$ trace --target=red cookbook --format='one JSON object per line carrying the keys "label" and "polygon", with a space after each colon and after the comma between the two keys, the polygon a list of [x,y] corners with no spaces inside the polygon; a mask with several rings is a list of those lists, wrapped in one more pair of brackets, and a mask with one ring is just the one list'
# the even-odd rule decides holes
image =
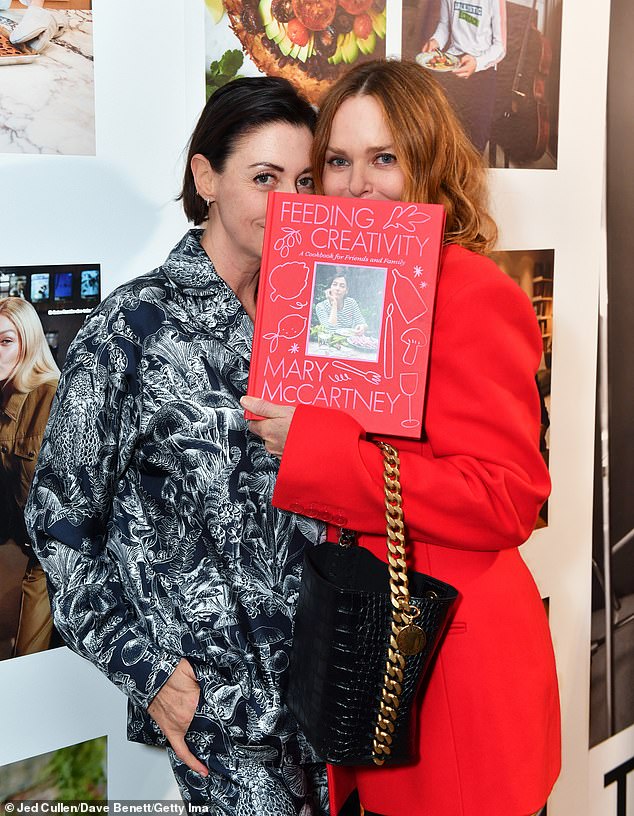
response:
{"label": "red cookbook", "polygon": [[247,394],[280,404],[309,404],[340,409],[352,414],[370,433],[420,438],[434,303],[445,216],[443,207],[435,205],[275,193],[269,194],[250,373]]}

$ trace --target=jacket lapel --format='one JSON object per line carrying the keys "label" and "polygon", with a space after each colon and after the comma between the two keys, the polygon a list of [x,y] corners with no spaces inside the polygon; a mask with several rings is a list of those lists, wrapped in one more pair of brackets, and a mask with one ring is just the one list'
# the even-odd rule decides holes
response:
{"label": "jacket lapel", "polygon": [[195,326],[216,339],[234,354],[250,363],[253,334],[253,324],[234,292],[217,273],[211,260],[200,243],[203,229],[191,229],[170,253],[163,267],[164,273],[175,289],[182,294],[181,304]]}

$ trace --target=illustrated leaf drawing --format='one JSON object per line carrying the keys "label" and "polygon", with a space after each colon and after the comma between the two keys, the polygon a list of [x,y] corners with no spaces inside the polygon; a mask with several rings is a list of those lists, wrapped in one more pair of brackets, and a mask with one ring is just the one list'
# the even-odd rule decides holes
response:
{"label": "illustrated leaf drawing", "polygon": [[[269,281],[271,288],[271,299],[274,303],[278,298],[285,300],[294,300],[300,297],[307,285],[310,274],[310,270],[307,264],[299,261],[289,261],[276,265],[271,271],[269,277]],[[300,308],[294,306],[291,308]]]}
{"label": "illustrated leaf drawing", "polygon": [[430,215],[417,211],[416,205],[412,204],[404,207],[400,206],[395,207],[390,217],[383,228],[384,230],[390,228],[401,229],[407,232],[414,232],[416,229],[416,225],[423,224],[430,220]]}
{"label": "illustrated leaf drawing", "polygon": [[271,340],[270,347],[270,352],[273,353],[277,350],[279,342],[279,335],[276,333],[268,333],[262,336],[266,339]]}
{"label": "illustrated leaf drawing", "polygon": [[282,228],[283,236],[277,239],[274,245],[274,249],[284,258],[288,256],[290,249],[296,245],[301,243],[301,233],[297,230],[287,227]]}

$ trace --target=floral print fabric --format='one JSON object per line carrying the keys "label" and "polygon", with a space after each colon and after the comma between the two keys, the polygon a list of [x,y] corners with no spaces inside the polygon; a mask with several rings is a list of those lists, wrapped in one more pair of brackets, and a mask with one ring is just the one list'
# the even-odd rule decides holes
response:
{"label": "floral print fabric", "polygon": [[168,752],[178,786],[184,802],[199,806],[195,812],[206,813],[210,816],[326,816],[330,813],[326,768],[324,764],[298,766],[286,765],[280,768],[253,761],[235,761],[230,757],[223,757],[202,753],[211,772],[205,778],[193,772],[177,758],[172,750],[168,748]]}
{"label": "floral print fabric", "polygon": [[200,243],[201,230],[189,231],[163,266],[118,288],[91,314],[70,349],[46,432],[26,513],[34,548],[49,578],[55,624],[69,645],[99,668],[130,697],[129,738],[159,745],[166,741],[145,710],[183,655],[191,661],[202,686],[196,727],[205,732],[205,744],[212,753],[266,758],[272,765],[314,763],[314,755],[282,701],[286,681],[294,613],[304,547],[317,542],[324,532],[321,523],[272,508],[271,499],[279,463],[248,430],[239,401],[246,391],[253,325],[235,295],[218,275]]}

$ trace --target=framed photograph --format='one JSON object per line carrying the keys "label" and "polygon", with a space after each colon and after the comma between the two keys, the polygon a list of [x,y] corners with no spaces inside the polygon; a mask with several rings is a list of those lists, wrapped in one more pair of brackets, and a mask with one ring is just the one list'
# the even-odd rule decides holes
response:
{"label": "framed photograph", "polygon": [[24,805],[27,799],[30,803],[47,802],[52,805],[57,802],[104,802],[107,798],[107,737],[103,736],[9,764],[0,768],[0,804],[4,805],[3,812],[13,813],[13,804]]}
{"label": "framed photograph", "polygon": [[72,272],[60,272],[54,274],[54,301],[71,301],[73,296],[73,276]]}
{"label": "framed photograph", "polygon": [[[21,494],[22,485],[29,485],[35,460],[35,456],[9,459],[10,464],[0,469],[0,492],[3,518],[10,521],[3,528],[6,540],[0,542],[0,660],[41,652],[62,645],[62,640],[51,624],[45,578],[38,563],[27,556],[23,538],[26,534],[21,521],[21,507],[27,496]],[[37,314],[45,340],[57,367],[62,369],[68,349],[88,314],[99,300],[100,286],[100,268],[93,264],[67,266],[7,267],[0,270],[0,297],[17,297],[31,302]],[[86,296],[82,297],[80,290],[83,286]]]}
{"label": "framed photograph", "polygon": [[30,298],[31,302],[36,303],[42,301],[46,301],[49,299],[50,281],[50,277],[49,273],[36,273],[31,275],[30,284]]}
{"label": "framed photograph", "polygon": [[19,297],[23,299],[27,299],[27,285],[28,279],[26,275],[20,274],[11,274],[9,277],[9,285],[8,296]]}
{"label": "framed photograph", "polygon": [[[540,449],[547,466],[549,462],[550,444],[550,408],[553,332],[554,250],[526,250],[500,251],[491,253],[492,259],[520,286],[530,299],[536,315],[542,338],[543,355],[536,379],[541,405],[541,422]],[[545,527],[548,523],[548,501],[540,511],[536,527]]]}
{"label": "framed photograph", "polygon": [[90,302],[96,302],[99,300],[100,292],[100,277],[99,270],[95,269],[85,269],[81,271],[80,296],[82,300]]}
{"label": "framed photograph", "polygon": [[32,8],[14,0],[8,9],[6,0],[0,4],[0,72],[3,92],[0,101],[0,120],[13,124],[0,130],[0,153],[25,154],[94,155],[96,146],[93,44],[93,16],[91,0],[46,0],[43,8]]}
{"label": "framed photograph", "polygon": [[339,358],[377,362],[379,354],[383,309],[387,279],[387,267],[369,267],[315,263],[314,284],[311,302],[311,320],[306,352],[310,356],[335,356]]}
{"label": "framed photograph", "polygon": [[402,56],[416,61],[432,73],[444,90],[475,147],[485,155],[491,167],[553,169],[557,168],[562,0],[480,0],[473,2],[458,0],[402,0]]}
{"label": "framed photograph", "polygon": [[341,0],[337,2],[301,3],[284,0],[263,0],[252,4],[247,0],[205,0],[206,28],[206,80],[207,96],[235,77],[265,75],[282,77],[290,81],[302,95],[315,105],[334,83],[352,67],[362,62],[385,57],[386,0]]}

